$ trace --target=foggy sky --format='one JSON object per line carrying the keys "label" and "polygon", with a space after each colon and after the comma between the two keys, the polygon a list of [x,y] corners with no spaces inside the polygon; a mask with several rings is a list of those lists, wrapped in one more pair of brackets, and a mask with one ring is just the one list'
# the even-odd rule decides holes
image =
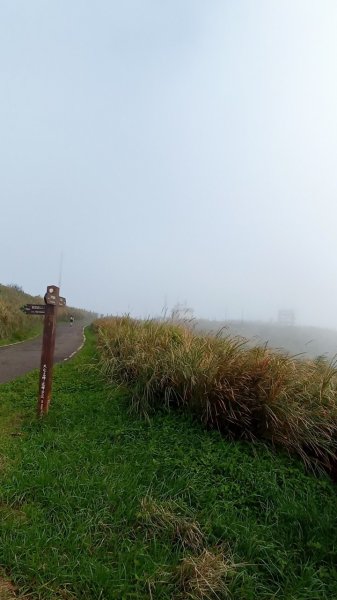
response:
{"label": "foggy sky", "polygon": [[28,293],[43,294],[48,283],[58,284],[62,256],[61,293],[70,304],[104,313],[159,314],[163,307],[186,301],[199,316],[214,318],[276,319],[278,309],[294,308],[299,323],[337,327],[337,3],[333,0],[122,0],[56,0],[0,0],[0,283],[21,285]]}

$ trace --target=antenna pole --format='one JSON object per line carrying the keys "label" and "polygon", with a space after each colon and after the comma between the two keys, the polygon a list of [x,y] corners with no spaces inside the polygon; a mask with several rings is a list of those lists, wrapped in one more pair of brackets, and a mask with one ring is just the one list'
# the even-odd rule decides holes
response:
{"label": "antenna pole", "polygon": [[59,275],[58,286],[60,290],[61,287],[62,276],[63,260],[63,252],[62,250],[60,257]]}

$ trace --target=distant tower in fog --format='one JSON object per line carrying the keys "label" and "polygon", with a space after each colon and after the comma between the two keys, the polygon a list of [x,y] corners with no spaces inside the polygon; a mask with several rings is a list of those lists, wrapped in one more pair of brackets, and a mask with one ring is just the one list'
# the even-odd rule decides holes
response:
{"label": "distant tower in fog", "polygon": [[282,309],[278,311],[278,323],[282,325],[289,326],[293,326],[295,323],[295,314],[293,310],[286,309]]}

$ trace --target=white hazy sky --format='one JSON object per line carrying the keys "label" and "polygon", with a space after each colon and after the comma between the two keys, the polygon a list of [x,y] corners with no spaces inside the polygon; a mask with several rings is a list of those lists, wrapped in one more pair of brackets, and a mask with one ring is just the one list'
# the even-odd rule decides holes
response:
{"label": "white hazy sky", "polygon": [[32,294],[43,294],[47,284],[58,283],[61,252],[63,256],[61,292],[70,304],[106,313],[159,314],[163,306],[186,301],[200,317],[220,318],[273,319],[279,308],[294,308],[299,323],[337,326],[337,0],[70,0],[0,0],[0,283],[16,283]]}

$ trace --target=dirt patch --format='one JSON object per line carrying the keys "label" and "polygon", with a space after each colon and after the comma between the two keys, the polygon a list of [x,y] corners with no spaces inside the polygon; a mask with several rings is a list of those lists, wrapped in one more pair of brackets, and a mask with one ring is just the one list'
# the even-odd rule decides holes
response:
{"label": "dirt patch", "polygon": [[21,503],[16,506],[9,506],[8,504],[0,502],[0,521],[10,520],[11,522],[26,521],[27,519],[26,513],[23,511]]}
{"label": "dirt patch", "polygon": [[0,576],[0,600],[15,600],[17,597],[14,585],[9,581]]}

